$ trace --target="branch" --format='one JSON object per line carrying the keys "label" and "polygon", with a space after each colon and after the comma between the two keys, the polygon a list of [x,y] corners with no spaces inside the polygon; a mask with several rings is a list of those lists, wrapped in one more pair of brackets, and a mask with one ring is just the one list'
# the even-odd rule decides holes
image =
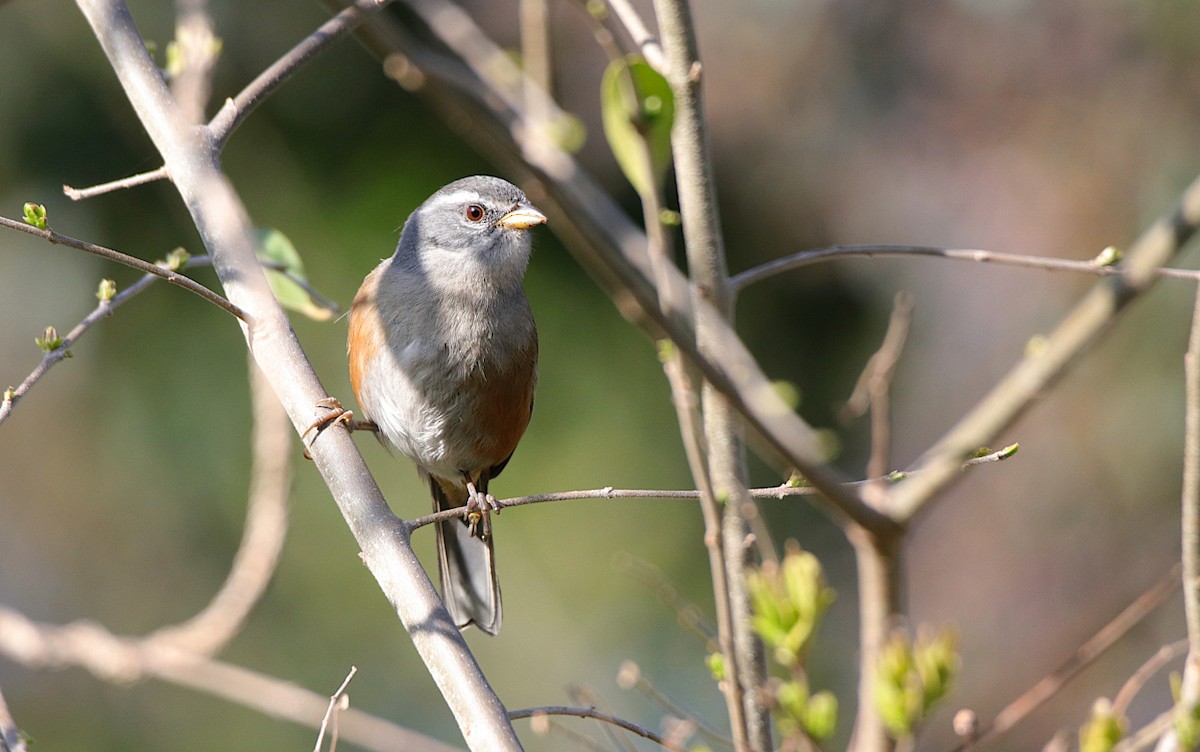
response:
{"label": "branch", "polygon": [[[102,319],[111,315],[113,311],[148,287],[160,277],[154,274],[146,274],[130,286],[120,291],[109,301],[102,301],[62,339],[62,344],[57,348],[44,354],[40,362],[30,374],[0,402],[0,424],[9,416],[15,407],[52,367],[66,358],[70,347],[78,342],[87,331]],[[183,265],[184,269],[209,263],[207,256],[190,257]]]}
{"label": "branch", "polygon": [[[59,626],[37,623],[8,608],[0,607],[0,653],[27,667],[61,668],[78,666],[109,682],[129,682],[149,677],[196,690],[283,720],[317,730],[329,698],[277,678],[142,638],[119,637],[90,621]],[[362,747],[383,752],[400,749],[428,752],[454,752],[455,748],[391,722],[351,709],[342,714],[340,731],[343,738]]]}
{"label": "branch", "polygon": [[594,719],[615,725],[656,743],[673,752],[688,752],[685,747],[673,743],[667,739],[651,731],[624,719],[587,707],[548,706],[510,711],[507,716],[512,720],[524,718],[534,718],[540,716],[563,715]]}
{"label": "branch", "polygon": [[[211,257],[230,300],[252,313],[245,332],[249,349],[286,409],[296,431],[301,431],[318,417],[317,402],[327,397],[270,289],[255,256],[247,213],[236,193],[219,170],[215,146],[180,121],[126,6],[119,0],[77,0],[138,116],[161,155]],[[408,531],[391,512],[346,430],[325,431],[309,449],[362,551],[362,557],[395,609],[453,714],[472,750],[513,750],[521,748],[502,707],[411,549]]]}
{"label": "branch", "polygon": [[[851,258],[928,257],[1012,266],[1050,271],[1081,273],[1104,277],[1122,275],[1125,271],[1121,265],[1105,265],[1094,259],[1084,261],[971,249],[958,249],[913,245],[857,245],[851,244],[808,250],[768,262],[737,274],[731,279],[734,289],[738,291],[772,276],[820,262]],[[1154,275],[1175,279],[1200,280],[1200,271],[1168,268],[1159,268],[1154,271]]]}
{"label": "branch", "polygon": [[[235,130],[261,102],[295,74],[297,70],[331,44],[350,33],[370,15],[388,4],[392,0],[356,0],[283,55],[234,97],[227,100],[206,127],[208,137],[218,151],[222,150]],[[74,201],[170,177],[168,165],[151,171],[82,189],[63,186],[64,193]]]}
{"label": "branch", "polygon": [[19,231],[35,236],[54,244],[63,245],[87,252],[152,275],[158,276],[168,282],[188,290],[228,312],[244,322],[249,324],[248,314],[225,298],[194,281],[175,272],[118,251],[60,234],[52,230],[40,228],[0,216],[0,226]]}
{"label": "branch", "polygon": [[[1000,711],[990,724],[985,725],[973,742],[971,748],[979,747],[1005,733],[1052,697],[1085,668],[1110,648],[1174,593],[1179,584],[1180,567],[1176,565],[1161,579],[1140,595],[1099,631],[1079,647],[1069,659],[1053,672],[1039,681]],[[967,745],[955,747],[955,752],[965,752]]]}
{"label": "branch", "polygon": [[1159,277],[1158,269],[1170,260],[1193,235],[1200,224],[1200,181],[1200,177],[1185,189],[1176,207],[1146,230],[1127,253],[1119,274],[1102,279],[1087,292],[1047,338],[1044,347],[1020,360],[1000,382],[917,462],[920,476],[893,489],[887,512],[896,520],[909,520],[928,502],[953,482],[963,460],[974,448],[986,444],[1014,421],[1076,362],[1079,355],[1103,335],[1129,303],[1148,290]]}
{"label": "branch", "polygon": [[350,33],[372,14],[387,5],[392,0],[356,0],[296,45],[265,70],[232,99],[227,99],[221,109],[208,125],[209,135],[218,150],[222,149],[234,131],[262,101],[289,79],[302,66],[331,44]]}

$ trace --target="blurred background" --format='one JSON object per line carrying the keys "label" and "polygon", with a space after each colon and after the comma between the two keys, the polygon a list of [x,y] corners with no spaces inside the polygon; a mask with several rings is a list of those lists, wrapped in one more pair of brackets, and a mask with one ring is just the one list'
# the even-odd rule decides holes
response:
{"label": "blurred background", "polygon": [[[730,266],[735,272],[802,249],[840,243],[936,244],[1081,259],[1132,241],[1200,169],[1200,6],[1168,0],[915,0],[901,4],[860,0],[694,2]],[[241,534],[249,474],[249,407],[243,337],[227,315],[180,290],[157,284],[91,331],[0,426],[0,602],[42,622],[94,619],[119,633],[142,634],[195,613],[220,585]],[[1165,282],[1124,316],[1107,339],[996,444],[1021,443],[1014,460],[977,469],[918,519],[905,555],[912,623],[957,624],[962,636],[962,677],[922,737],[921,749],[949,748],[952,711],[969,706],[986,718],[1057,665],[1177,559],[1184,348],[1193,292],[1187,283]],[[1035,335],[1049,330],[1092,279],[964,262],[872,259],[811,266],[747,289],[738,305],[738,327],[770,375],[799,386],[804,418],[839,435],[841,470],[861,478],[867,449],[864,421],[842,425],[836,415],[884,330],[895,292],[915,295],[914,327],[894,384],[895,468],[910,464],[1000,377]],[[501,637],[467,635],[486,673],[509,708],[570,703],[570,686],[592,687],[620,714],[657,729],[661,712],[642,695],[616,687],[619,663],[633,659],[658,689],[722,727],[724,705],[703,664],[704,649],[649,590],[615,564],[630,555],[661,570],[686,598],[712,614],[700,515],[690,502],[622,500],[533,506],[504,514],[496,528],[506,617]],[[282,229],[303,254],[311,281],[345,306],[368,270],[391,252],[407,213],[452,178],[494,170],[350,39],[303,69],[239,128],[224,153],[224,165],[257,224]],[[25,201],[46,204],[53,229],[152,260],[180,245],[197,254],[201,245],[176,194],[163,182],[73,203],[60,190],[114,179],[160,165],[80,13],[66,0],[0,2],[0,215],[17,218]],[[535,420],[495,491],[500,497],[578,488],[691,488],[655,348],[627,322],[558,244],[551,231],[539,231],[526,285],[542,334],[541,378]],[[353,706],[459,744],[452,719],[367,570],[328,493],[297,444],[290,534],[276,580],[223,658],[329,695],[354,663]],[[314,732],[159,682],[115,687],[77,669],[45,673],[0,660],[0,685],[17,720],[42,749],[209,749],[252,734],[260,749],[304,748]],[[129,285],[135,272],[18,233],[0,233],[0,387],[20,383],[41,358],[33,339],[51,324],[64,333],[92,309],[101,277]],[[856,624],[853,558],[836,528],[801,500],[763,503],[778,542],[791,537],[820,555],[838,597],[812,659],[813,686],[835,690],[844,705],[835,749],[844,746],[854,707]],[[214,103],[230,96],[328,16],[313,0],[211,1],[222,52],[214,77]],[[605,61],[581,2],[552,4],[558,97],[588,130],[579,159],[639,218],[635,196],[616,169],[599,128],[597,90]],[[1095,697],[1110,696],[1161,644],[1184,635],[1180,603],[1172,601],[997,747],[1037,749],[1058,729],[1075,730]],[[349,403],[344,323],[294,319],[296,330],[329,391]],[[363,436],[359,442],[393,507],[402,516],[422,515],[430,504],[411,467]],[[504,47],[518,46],[516,4],[473,2],[469,10]],[[174,34],[171,3],[131,2],[142,33],[162,50]],[[1168,707],[1167,680],[1159,676],[1132,709],[1136,726]],[[517,722],[531,750],[574,748],[565,737],[538,738]],[[418,551],[432,569],[432,534],[417,534]],[[781,479],[755,462],[755,484],[774,485]]]}

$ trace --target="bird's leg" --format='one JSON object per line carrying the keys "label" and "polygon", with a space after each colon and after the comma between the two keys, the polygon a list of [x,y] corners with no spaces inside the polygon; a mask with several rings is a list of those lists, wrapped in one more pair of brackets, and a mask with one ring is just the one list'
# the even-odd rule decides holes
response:
{"label": "bird's leg", "polygon": [[[317,401],[316,407],[329,411],[307,427],[300,436],[304,441],[310,432],[316,431],[312,441],[325,429],[336,424],[342,424],[348,431],[367,430],[378,433],[378,428],[376,424],[370,421],[355,420],[352,411],[345,409],[335,397],[327,397]],[[307,442],[304,453],[305,459],[312,459],[308,450],[312,442]]]}
{"label": "bird's leg", "polygon": [[[478,537],[482,540],[487,540],[491,535],[491,528],[490,513],[495,511],[498,515],[502,507],[493,495],[478,491],[473,481],[467,476],[466,481],[468,496],[466,504],[467,512],[466,519],[470,528],[471,536]],[[482,529],[479,528],[482,521]]]}

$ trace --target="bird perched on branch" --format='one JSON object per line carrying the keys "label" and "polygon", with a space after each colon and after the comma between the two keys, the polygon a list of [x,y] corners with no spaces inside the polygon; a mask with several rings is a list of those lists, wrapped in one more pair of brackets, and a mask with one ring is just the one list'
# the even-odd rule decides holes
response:
{"label": "bird perched on branch", "polygon": [[369,274],[355,297],[350,314],[348,348],[351,383],[364,418],[374,423],[380,440],[411,459],[431,488],[435,511],[467,506],[467,516],[437,523],[437,543],[443,600],[459,628],[472,624],[493,635],[501,626],[501,595],[496,575],[490,513],[498,508],[487,486],[504,469],[530,421],[537,378],[538,341],[534,319],[521,285],[532,248],[529,229],[547,220],[516,186],[496,177],[476,176],[458,180],[440,189],[415,210],[404,225],[396,252]]}

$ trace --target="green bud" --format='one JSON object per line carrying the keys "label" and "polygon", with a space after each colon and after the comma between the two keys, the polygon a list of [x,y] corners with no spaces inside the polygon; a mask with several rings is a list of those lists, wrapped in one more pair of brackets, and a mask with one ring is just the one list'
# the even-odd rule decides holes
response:
{"label": "green bud", "polygon": [[602,0],[589,0],[586,4],[586,9],[591,16],[597,20],[602,21],[608,19],[608,5]]}
{"label": "green bud", "polygon": [[167,254],[165,259],[157,261],[155,264],[171,271],[179,271],[184,267],[187,261],[191,258],[191,254],[181,247],[177,247]]}
{"label": "green bud", "polygon": [[108,279],[103,279],[99,284],[96,295],[98,300],[103,303],[107,303],[112,301],[116,294],[117,290],[115,281]]}
{"label": "green bud", "polygon": [[15,387],[9,386],[4,390],[2,401],[5,403],[11,403],[15,398]]}
{"label": "green bud", "polygon": [[885,478],[888,483],[897,483],[908,478],[909,474],[903,471],[896,470],[889,473]]}
{"label": "green bud", "polygon": [[830,691],[821,691],[809,698],[801,720],[804,730],[813,738],[819,741],[823,741],[832,737],[836,730],[838,714],[838,700]]}
{"label": "green bud", "polygon": [[1123,251],[1113,246],[1108,246],[1092,259],[1090,263],[1095,266],[1113,266],[1119,263],[1123,257]]}
{"label": "green bud", "polygon": [[913,653],[915,666],[922,690],[922,712],[927,711],[948,692],[951,680],[958,668],[957,635],[953,630],[947,628],[934,635],[927,630],[923,630],[919,633]]}
{"label": "green bud", "polygon": [[800,406],[801,402],[801,393],[798,386],[794,383],[786,380],[775,380],[771,384],[774,391],[787,406],[793,411],[797,410]]}
{"label": "green bud", "polygon": [[[55,351],[62,347],[64,340],[59,336],[55,327],[51,326],[46,328],[43,337],[35,337],[35,342],[39,348],[46,353],[50,353]],[[63,355],[66,357],[71,357],[71,353],[68,351]]]}
{"label": "green bud", "polygon": [[726,676],[724,657],[722,653],[715,652],[706,656],[705,663],[715,681],[719,682],[724,680]]}
{"label": "green bud", "polygon": [[25,203],[23,209],[24,221],[30,225],[43,230],[47,229],[47,211],[43,204]]}
{"label": "green bud", "polygon": [[801,662],[823,615],[836,597],[834,591],[825,585],[819,561],[812,555],[790,542],[785,556],[780,565],[769,562],[749,574],[747,582],[753,612],[752,624],[766,646],[772,650],[775,661],[785,668],[793,668]]}
{"label": "green bud", "polygon": [[[1101,698],[1094,703],[1091,717],[1081,728],[1079,733],[1080,745],[1080,752],[1109,752],[1125,734],[1126,720],[1113,714],[1111,705],[1107,699]],[[1184,744],[1186,749],[1191,749],[1193,745]]]}
{"label": "green bud", "polygon": [[677,211],[665,208],[660,210],[659,215],[659,222],[665,226],[672,227],[680,226],[682,222],[681,214]]}

